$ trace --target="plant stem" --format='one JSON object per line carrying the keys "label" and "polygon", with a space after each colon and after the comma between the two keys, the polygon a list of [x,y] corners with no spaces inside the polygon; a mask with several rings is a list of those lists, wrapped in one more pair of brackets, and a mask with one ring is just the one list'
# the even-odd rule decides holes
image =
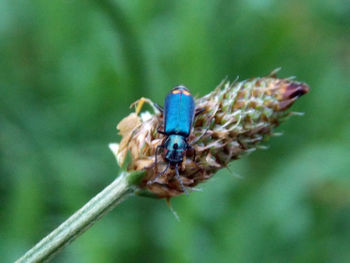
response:
{"label": "plant stem", "polygon": [[110,184],[64,222],[27,252],[15,262],[40,262],[47,261],[66,246],[73,241],[89,228],[96,222],[134,192],[134,184],[143,176],[143,172],[136,172],[132,173],[122,172],[120,176],[118,177]]}

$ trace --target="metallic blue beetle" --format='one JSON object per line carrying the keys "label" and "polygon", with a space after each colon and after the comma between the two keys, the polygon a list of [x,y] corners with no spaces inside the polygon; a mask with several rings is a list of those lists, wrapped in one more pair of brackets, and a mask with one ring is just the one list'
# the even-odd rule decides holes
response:
{"label": "metallic blue beetle", "polygon": [[154,183],[154,181],[166,172],[170,167],[176,171],[176,177],[180,184],[183,191],[187,193],[180,177],[178,169],[182,162],[186,151],[192,148],[187,141],[187,139],[190,134],[195,114],[195,105],[193,97],[188,89],[183,86],[177,86],[171,90],[165,99],[164,105],[164,109],[158,106],[159,110],[163,112],[164,120],[164,131],[157,130],[166,136],[162,144],[157,146],[155,154],[155,164],[157,168],[157,156],[160,148],[164,149],[164,158],[167,163],[166,168],[148,183],[150,184]]}

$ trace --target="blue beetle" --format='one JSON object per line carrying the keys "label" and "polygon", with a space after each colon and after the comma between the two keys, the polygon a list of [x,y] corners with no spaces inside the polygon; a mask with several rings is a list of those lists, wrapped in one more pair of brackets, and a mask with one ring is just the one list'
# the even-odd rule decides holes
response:
{"label": "blue beetle", "polygon": [[[157,168],[157,157],[159,149],[164,149],[164,158],[167,163],[167,167],[152,180],[147,183],[152,184],[154,181],[166,172],[170,167],[176,171],[176,177],[180,184],[183,191],[187,193],[179,174],[179,167],[183,161],[183,158],[187,150],[193,149],[187,141],[188,136],[189,137],[195,115],[195,103],[192,95],[188,89],[184,86],[177,86],[171,90],[165,99],[163,110],[158,104],[157,107],[163,113],[164,121],[164,131],[157,130],[158,132],[166,136],[161,145],[157,146],[155,154],[155,164]],[[201,111],[197,113],[203,112]]]}

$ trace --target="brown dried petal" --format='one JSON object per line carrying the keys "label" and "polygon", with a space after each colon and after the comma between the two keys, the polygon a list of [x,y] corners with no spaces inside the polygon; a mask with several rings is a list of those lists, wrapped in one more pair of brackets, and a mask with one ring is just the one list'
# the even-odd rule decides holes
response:
{"label": "brown dried petal", "polygon": [[139,117],[136,113],[131,113],[130,115],[125,118],[117,125],[117,129],[119,130],[119,133],[122,137],[119,148],[119,156],[118,161],[119,159],[119,165],[122,166],[125,160],[127,153],[129,149],[128,145],[131,139],[133,130],[134,130],[141,125],[141,121]]}

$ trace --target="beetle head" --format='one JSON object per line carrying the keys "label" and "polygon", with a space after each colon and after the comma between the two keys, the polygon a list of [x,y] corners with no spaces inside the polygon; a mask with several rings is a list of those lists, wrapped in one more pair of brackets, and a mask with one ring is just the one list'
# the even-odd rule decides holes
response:
{"label": "beetle head", "polygon": [[172,164],[180,163],[183,161],[183,157],[185,152],[188,148],[188,144],[185,137],[181,135],[169,135],[164,144],[165,150],[166,148],[165,159]]}

